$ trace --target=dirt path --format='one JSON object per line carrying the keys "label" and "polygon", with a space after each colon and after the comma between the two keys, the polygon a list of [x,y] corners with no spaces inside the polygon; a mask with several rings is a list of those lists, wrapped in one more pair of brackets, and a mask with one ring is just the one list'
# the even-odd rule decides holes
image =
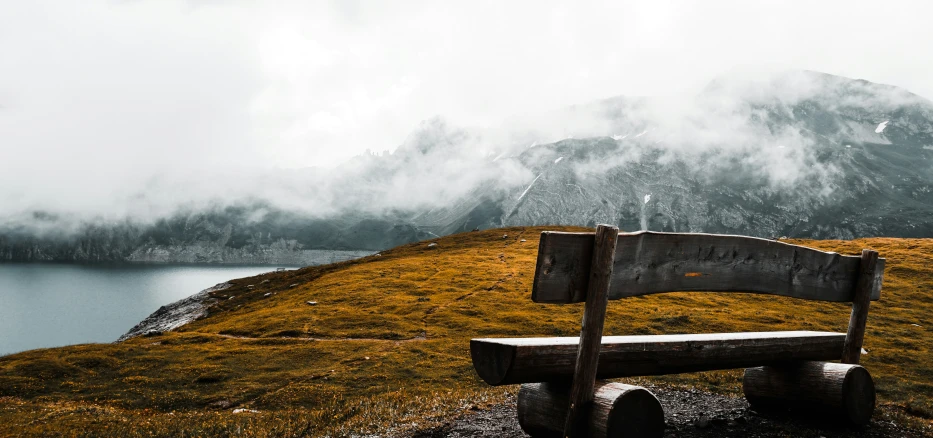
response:
{"label": "dirt path", "polygon": [[[818,419],[793,416],[783,413],[761,413],[751,409],[744,399],[718,395],[696,390],[665,389],[651,386],[652,392],[659,398],[665,411],[666,423],[665,437],[708,438],[729,436],[770,438],[783,437],[841,438],[846,437],[872,438],[881,437],[933,437],[933,430],[922,431],[906,429],[890,420],[889,414],[882,409],[877,410],[870,425],[862,429],[853,429],[836,425],[821,423]],[[529,436],[522,432],[516,417],[515,399],[489,409],[470,412],[442,426],[417,432],[411,436],[417,438],[454,438],[479,437],[523,438]]]}

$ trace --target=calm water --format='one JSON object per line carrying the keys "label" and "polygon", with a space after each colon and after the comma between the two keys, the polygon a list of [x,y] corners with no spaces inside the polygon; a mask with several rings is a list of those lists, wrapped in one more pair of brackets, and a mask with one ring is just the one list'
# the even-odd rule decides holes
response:
{"label": "calm water", "polygon": [[246,277],[274,270],[271,266],[225,267],[146,265],[122,266],[96,266],[57,264],[0,264],[0,355],[32,349],[90,342],[112,342],[161,306],[193,294],[203,289],[230,279]]}

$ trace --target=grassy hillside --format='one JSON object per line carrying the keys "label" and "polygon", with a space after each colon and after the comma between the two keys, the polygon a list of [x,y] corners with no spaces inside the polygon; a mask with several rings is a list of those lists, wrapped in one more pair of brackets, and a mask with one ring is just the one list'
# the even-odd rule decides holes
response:
{"label": "grassy hillside", "polygon": [[[577,335],[583,306],[536,305],[529,300],[539,232],[559,227],[526,227],[465,233],[437,239],[433,248],[426,242],[407,245],[361,260],[235,280],[233,288],[213,293],[220,300],[208,317],[165,335],[138,338],[119,344],[94,344],[30,351],[0,358],[0,436],[28,434],[39,435],[199,436],[207,434],[344,436],[368,431],[405,430],[502,399],[512,388],[489,388],[472,371],[467,341],[478,336]],[[933,239],[866,239],[854,241],[797,241],[793,242],[853,255],[870,246],[888,258],[882,300],[871,305],[863,362],[875,378],[883,415],[929,427],[933,415]],[[801,329],[846,331],[848,306],[807,302],[769,296],[680,293],[612,301],[608,311],[606,335]],[[638,379],[739,394],[741,370]],[[236,408],[258,411],[233,413]]]}

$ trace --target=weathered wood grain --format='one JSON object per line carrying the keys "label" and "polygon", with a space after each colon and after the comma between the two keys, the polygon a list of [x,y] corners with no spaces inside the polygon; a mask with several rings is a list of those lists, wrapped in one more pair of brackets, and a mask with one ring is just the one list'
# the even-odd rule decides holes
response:
{"label": "weathered wood grain", "polygon": [[[611,437],[650,437],[657,438],[662,437],[665,423],[662,406],[656,397],[646,389],[626,384],[597,381],[595,385],[594,398],[585,420],[588,426],[589,436],[598,438]],[[518,395],[518,421],[524,431],[533,437],[561,437],[564,424],[564,418],[569,406],[569,386],[565,383],[548,382],[523,384]]]}
{"label": "weathered wood grain", "polygon": [[862,254],[858,280],[856,285],[846,340],[841,362],[849,364],[859,364],[861,352],[864,339],[871,294],[873,287],[878,258],[878,252],[866,248]]}
{"label": "weathered wood grain", "polygon": [[[790,360],[840,360],[845,339],[844,333],[804,331],[760,332],[642,336],[603,336],[599,355],[597,376],[604,379],[622,377],[667,374],[760,366]],[[574,373],[579,337],[554,337],[550,338],[499,338],[473,339],[470,344],[474,367],[480,377],[490,385],[501,385],[571,379]]]}
{"label": "weathered wood grain", "polygon": [[818,415],[826,415],[856,425],[864,425],[868,423],[873,413],[875,405],[875,393],[873,381],[867,370],[859,365],[818,362],[800,362],[777,366],[769,366],[746,369],[743,381],[743,392],[750,403],[759,408],[792,408]]}
{"label": "weathered wood grain", "polygon": [[[744,292],[778,295],[813,300],[840,302],[853,301],[861,257],[843,255],[770,240],[743,236],[644,232],[619,234],[609,298],[613,299],[658,293],[681,291]],[[541,234],[532,298],[537,303],[568,303],[584,301],[593,246],[593,233],[545,232]],[[879,300],[885,259],[878,259],[870,300]]]}
{"label": "weathered wood grain", "polygon": [[585,417],[593,399],[594,388],[611,278],[615,251],[619,229],[612,225],[597,225],[592,256],[580,338],[570,394],[570,403],[567,411],[564,432],[565,437],[584,437],[588,435]]}

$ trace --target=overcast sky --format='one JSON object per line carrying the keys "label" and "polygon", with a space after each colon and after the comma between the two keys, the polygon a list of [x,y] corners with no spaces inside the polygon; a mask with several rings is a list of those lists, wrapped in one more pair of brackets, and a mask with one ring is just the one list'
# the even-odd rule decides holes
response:
{"label": "overcast sky", "polygon": [[161,173],[283,167],[332,166],[365,150],[393,150],[420,121],[439,114],[460,125],[487,126],[513,115],[616,96],[691,93],[719,74],[741,66],[809,69],[897,85],[933,98],[933,3],[922,1],[693,1],[565,2],[543,1],[323,1],[285,2],[146,0],[0,1],[0,199],[30,196],[40,199],[107,198],[117,184],[131,186]]}

